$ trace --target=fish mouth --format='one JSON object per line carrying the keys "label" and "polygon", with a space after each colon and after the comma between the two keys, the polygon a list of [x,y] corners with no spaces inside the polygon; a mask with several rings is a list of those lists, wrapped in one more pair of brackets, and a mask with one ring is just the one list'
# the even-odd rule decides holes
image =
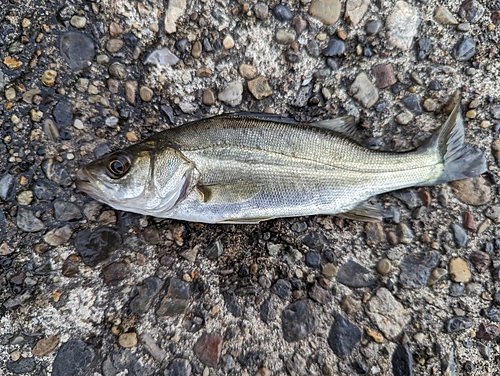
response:
{"label": "fish mouth", "polygon": [[90,196],[94,197],[97,192],[96,193],[96,188],[92,183],[85,171],[85,168],[82,168],[77,171],[76,175],[77,179],[75,185],[76,183],[76,188],[80,191],[90,195]]}

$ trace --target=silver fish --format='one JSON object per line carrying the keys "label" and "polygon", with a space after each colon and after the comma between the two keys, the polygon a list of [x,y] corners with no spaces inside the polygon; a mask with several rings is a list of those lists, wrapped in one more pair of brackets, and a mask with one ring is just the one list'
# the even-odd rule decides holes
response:
{"label": "silver fish", "polygon": [[325,214],[340,215],[367,220],[382,220],[382,215],[378,207],[366,201],[377,194],[413,186],[427,186],[475,176],[487,170],[486,160],[483,151],[464,142],[464,123],[458,103],[444,125],[422,146],[415,150],[403,153],[385,152],[367,149],[363,146],[351,116],[309,124],[297,123],[275,116],[245,113],[218,116],[192,122],[159,133],[142,142],[105,156],[92,162],[78,171],[77,188],[94,198],[116,209],[160,217],[207,223],[255,223],[273,218]]}

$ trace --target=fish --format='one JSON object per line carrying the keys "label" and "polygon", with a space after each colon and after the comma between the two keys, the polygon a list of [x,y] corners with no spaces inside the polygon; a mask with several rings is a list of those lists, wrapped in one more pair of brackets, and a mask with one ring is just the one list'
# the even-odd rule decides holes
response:
{"label": "fish", "polygon": [[459,101],[445,123],[421,146],[409,152],[389,152],[370,149],[365,146],[353,118],[349,116],[309,123],[302,123],[276,115],[246,112],[221,115],[194,121],[158,133],[143,141],[97,159],[77,171],[77,189],[115,209],[163,218],[203,223],[252,224],[275,218],[320,215],[334,215],[368,221],[381,221],[385,215],[380,205],[372,200],[376,195],[409,187],[429,186],[476,176],[488,170],[484,153],[480,148],[465,142],[465,129]]}

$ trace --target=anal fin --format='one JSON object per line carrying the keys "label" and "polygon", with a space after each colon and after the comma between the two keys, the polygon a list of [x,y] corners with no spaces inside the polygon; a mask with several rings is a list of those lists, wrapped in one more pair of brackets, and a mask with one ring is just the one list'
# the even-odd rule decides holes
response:
{"label": "anal fin", "polygon": [[339,217],[351,219],[368,222],[381,222],[384,217],[382,210],[379,203],[373,200],[369,200],[360,203],[354,208],[347,212],[339,214],[335,214]]}
{"label": "anal fin", "polygon": [[218,222],[216,223],[221,224],[257,224],[260,222],[270,220],[274,218],[275,217],[264,217],[260,218],[247,218],[233,219],[229,219]]}

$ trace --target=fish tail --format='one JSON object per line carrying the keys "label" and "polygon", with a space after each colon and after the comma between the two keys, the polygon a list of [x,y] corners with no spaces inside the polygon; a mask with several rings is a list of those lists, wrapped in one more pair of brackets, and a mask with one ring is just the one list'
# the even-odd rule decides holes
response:
{"label": "fish tail", "polygon": [[438,152],[444,165],[443,171],[438,179],[428,184],[439,184],[461,179],[470,178],[481,174],[487,170],[487,162],[483,151],[477,147],[465,142],[465,136],[464,121],[461,113],[460,102],[459,100],[455,107],[445,123],[430,140],[418,149],[417,152]]}

